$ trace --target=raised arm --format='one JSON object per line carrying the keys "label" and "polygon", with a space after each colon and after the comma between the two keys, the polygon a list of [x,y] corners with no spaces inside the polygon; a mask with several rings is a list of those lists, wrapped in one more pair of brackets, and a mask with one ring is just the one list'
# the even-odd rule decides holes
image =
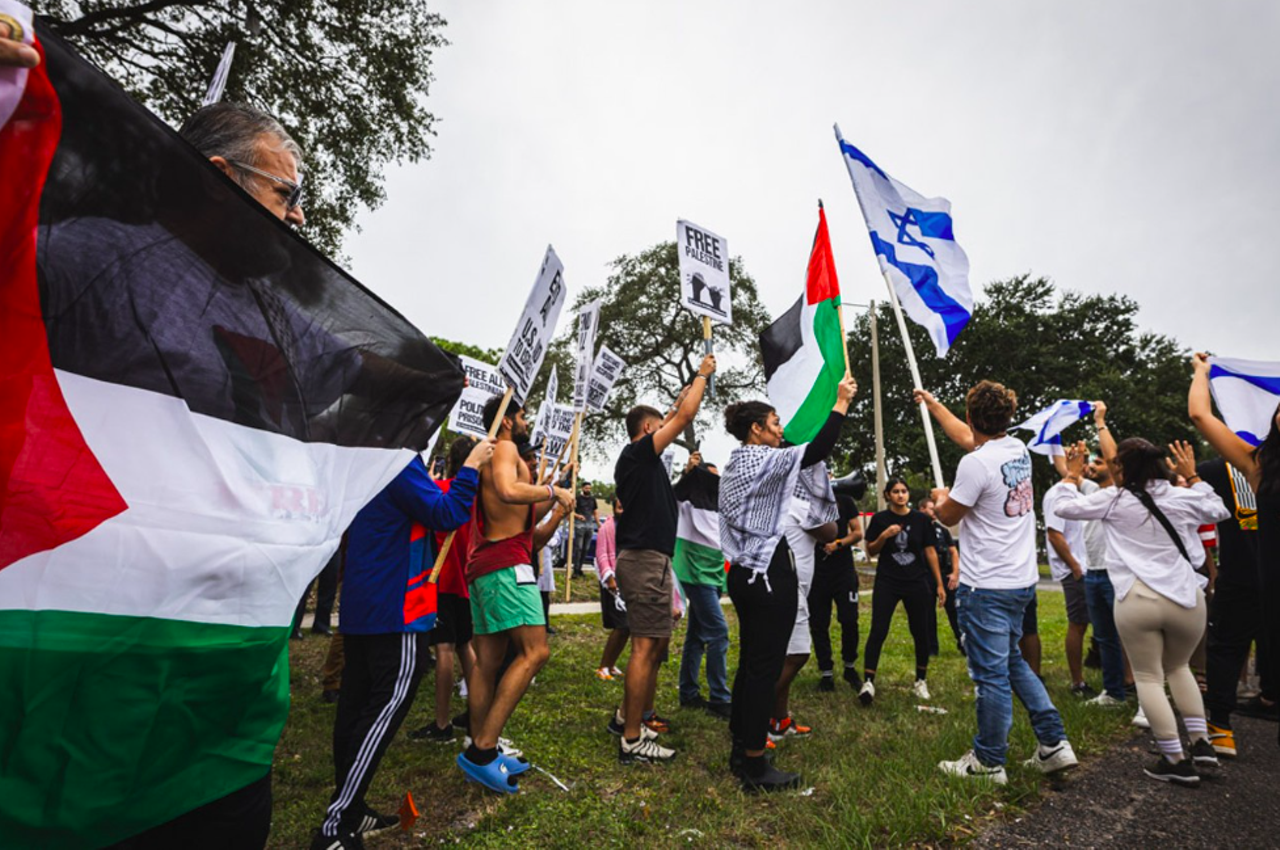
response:
{"label": "raised arm", "polygon": [[804,469],[813,466],[827,458],[838,440],[841,428],[851,402],[857,391],[856,381],[850,376],[846,376],[838,385],[836,402],[826,421],[814,439],[806,445],[801,465]]}
{"label": "raised arm", "polygon": [[479,484],[478,469],[488,463],[494,451],[494,440],[481,440],[472,450],[453,482],[448,492],[444,492],[429,475],[424,464],[419,459],[412,462],[390,485],[389,494],[398,508],[418,523],[435,531],[450,531],[462,525],[469,519]]}
{"label": "raised arm", "polygon": [[972,451],[975,447],[973,433],[969,425],[954,415],[950,410],[927,391],[916,388],[913,393],[915,403],[924,403],[930,413],[942,428],[947,437],[966,451]]}
{"label": "raised arm", "polygon": [[1194,373],[1188,396],[1188,413],[1193,423],[1210,445],[1220,453],[1226,461],[1244,472],[1252,479],[1256,477],[1258,468],[1250,445],[1213,414],[1209,381],[1210,365],[1206,354],[1197,352],[1193,357]]}
{"label": "raised arm", "polygon": [[667,417],[663,424],[653,435],[653,443],[656,454],[660,455],[675,441],[697,414],[709,379],[716,370],[716,359],[714,354],[706,354],[690,385],[683,391],[677,403],[675,411]]}
{"label": "raised arm", "polygon": [[1117,453],[1117,441],[1106,423],[1107,404],[1100,400],[1092,402],[1094,409],[1094,423],[1098,434],[1099,446],[1102,456],[1109,464],[1115,461]]}

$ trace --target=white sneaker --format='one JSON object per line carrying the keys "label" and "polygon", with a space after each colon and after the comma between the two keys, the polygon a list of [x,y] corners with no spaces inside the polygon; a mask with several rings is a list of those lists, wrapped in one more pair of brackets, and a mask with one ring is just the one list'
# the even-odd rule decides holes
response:
{"label": "white sneaker", "polygon": [[987,780],[999,785],[1005,785],[1007,781],[1007,774],[1004,766],[997,766],[993,767],[984,765],[978,760],[972,749],[958,760],[954,761],[943,761],[938,763],[938,768],[943,772],[949,775],[963,778]]}
{"label": "white sneaker", "polygon": [[[515,747],[512,741],[508,739],[500,737],[498,741],[497,747],[499,754],[514,758],[521,758],[523,755],[523,751]],[[463,743],[463,750],[469,748],[473,742],[471,736],[465,735]]]}
{"label": "white sneaker", "polygon": [[1069,742],[1065,739],[1053,745],[1040,744],[1032,757],[1024,762],[1024,766],[1038,768],[1042,773],[1049,774],[1076,767],[1079,763]]}
{"label": "white sneaker", "polygon": [[669,761],[676,756],[676,751],[662,746],[643,735],[634,743],[630,743],[624,738],[620,739],[619,760],[621,764],[646,763],[656,763]]}
{"label": "white sneaker", "polygon": [[875,695],[875,687],[873,681],[867,680],[863,684],[858,696],[859,701],[865,706],[869,706],[873,702]]}
{"label": "white sneaker", "polygon": [[926,702],[930,700],[930,694],[925,680],[921,679],[917,679],[912,686],[912,692],[915,697]]}
{"label": "white sneaker", "polygon": [[1117,699],[1104,692],[1095,697],[1087,700],[1085,704],[1097,707],[1116,707],[1125,705],[1125,700]]}
{"label": "white sneaker", "polygon": [[1139,706],[1138,710],[1131,722],[1133,726],[1144,729],[1150,729],[1151,727],[1141,706]]}

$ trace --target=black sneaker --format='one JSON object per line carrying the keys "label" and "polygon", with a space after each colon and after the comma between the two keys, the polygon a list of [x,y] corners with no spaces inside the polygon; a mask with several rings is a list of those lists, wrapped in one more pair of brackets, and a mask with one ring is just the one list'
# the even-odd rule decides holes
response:
{"label": "black sneaker", "polygon": [[619,721],[616,711],[611,713],[609,721],[607,725],[607,731],[612,735],[619,738],[623,738],[624,734],[624,727],[623,723]]}
{"label": "black sneaker", "polygon": [[644,763],[655,764],[668,762],[676,757],[676,751],[659,745],[655,740],[642,735],[633,743],[621,737],[619,741],[619,763],[623,765],[630,765],[638,763]]}
{"label": "black sneaker", "polygon": [[321,624],[314,625],[311,630],[313,634],[324,636],[332,636],[333,632],[330,626],[320,623]]}
{"label": "black sneaker", "polygon": [[365,846],[360,836],[354,833],[341,833],[335,837],[328,837],[317,831],[314,835],[309,850],[364,850]]}
{"label": "black sneaker", "polygon": [[1271,721],[1277,721],[1280,717],[1280,703],[1274,702],[1268,703],[1263,700],[1261,696],[1255,696],[1249,699],[1240,701],[1235,713],[1242,716]]}
{"label": "black sneaker", "polygon": [[1096,644],[1092,644],[1083,662],[1086,668],[1091,669],[1100,670],[1102,666],[1100,654]]}
{"label": "black sneaker", "polygon": [[334,689],[326,689],[322,691],[321,697],[322,701],[328,704],[333,704],[338,702],[340,698],[340,690]]}
{"label": "black sneaker", "polygon": [[465,711],[451,719],[451,725],[457,729],[461,730],[465,733],[469,734],[470,730],[470,721],[469,712]]}
{"label": "black sneaker", "polygon": [[855,692],[860,692],[863,684],[862,680],[856,669],[852,667],[845,667],[843,673],[843,677],[851,686]]}
{"label": "black sneaker", "polygon": [[1091,699],[1097,696],[1098,692],[1086,683],[1080,683],[1071,687],[1070,692],[1073,696],[1082,699]]}
{"label": "black sneaker", "polygon": [[743,789],[748,793],[768,793],[793,789],[799,787],[801,780],[800,774],[787,772],[778,769],[771,764],[767,764],[764,771],[758,776],[739,775]]}
{"label": "black sneaker", "polygon": [[688,699],[681,698],[679,704],[682,709],[702,709],[706,707],[706,701],[700,694],[692,698]]}
{"label": "black sneaker", "polygon": [[713,716],[725,720],[731,719],[731,702],[707,701],[704,707],[707,712]]}
{"label": "black sneaker", "polygon": [[817,689],[822,692],[835,692],[834,678],[831,671],[823,671],[818,681]]}
{"label": "black sneaker", "polygon": [[1219,767],[1220,763],[1215,749],[1208,739],[1200,739],[1193,742],[1190,748],[1191,759],[1195,768],[1210,767]]}
{"label": "black sneaker", "polygon": [[1144,769],[1145,774],[1154,779],[1190,787],[1197,786],[1200,782],[1200,776],[1198,775],[1191,759],[1185,757],[1175,765],[1161,755],[1153,767]]}
{"label": "black sneaker", "polygon": [[456,740],[455,730],[452,724],[443,728],[437,727],[433,722],[422,728],[408,732],[409,739],[442,744],[451,743]]}
{"label": "black sneaker", "polygon": [[381,814],[367,806],[356,831],[357,836],[365,836],[400,826],[401,821],[399,815]]}

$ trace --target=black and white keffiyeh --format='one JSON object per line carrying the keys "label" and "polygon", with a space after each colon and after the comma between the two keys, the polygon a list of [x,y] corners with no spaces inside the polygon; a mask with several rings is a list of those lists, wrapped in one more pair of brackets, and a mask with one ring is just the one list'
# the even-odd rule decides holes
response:
{"label": "black and white keffiyeh", "polygon": [[743,445],[733,450],[721,476],[719,497],[720,539],[725,556],[732,563],[761,573],[766,572],[782,533],[782,527],[799,483],[804,447],[775,448],[762,445]]}
{"label": "black and white keffiyeh", "polygon": [[809,531],[830,522],[838,522],[839,514],[838,507],[825,461],[806,468],[801,468],[793,494],[793,502],[790,512],[791,516],[802,530]]}

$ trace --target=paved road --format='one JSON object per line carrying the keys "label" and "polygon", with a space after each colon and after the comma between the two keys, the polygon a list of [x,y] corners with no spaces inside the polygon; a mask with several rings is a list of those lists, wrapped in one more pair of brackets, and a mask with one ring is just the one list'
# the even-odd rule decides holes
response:
{"label": "paved road", "polygon": [[1235,722],[1241,755],[1201,781],[1200,788],[1173,787],[1147,778],[1141,770],[1157,757],[1148,753],[1149,733],[1142,733],[1104,757],[1086,763],[1055,788],[1037,808],[992,827],[972,842],[975,847],[1006,848],[1037,846],[1092,848],[1280,848],[1280,754],[1275,723],[1238,717]]}

